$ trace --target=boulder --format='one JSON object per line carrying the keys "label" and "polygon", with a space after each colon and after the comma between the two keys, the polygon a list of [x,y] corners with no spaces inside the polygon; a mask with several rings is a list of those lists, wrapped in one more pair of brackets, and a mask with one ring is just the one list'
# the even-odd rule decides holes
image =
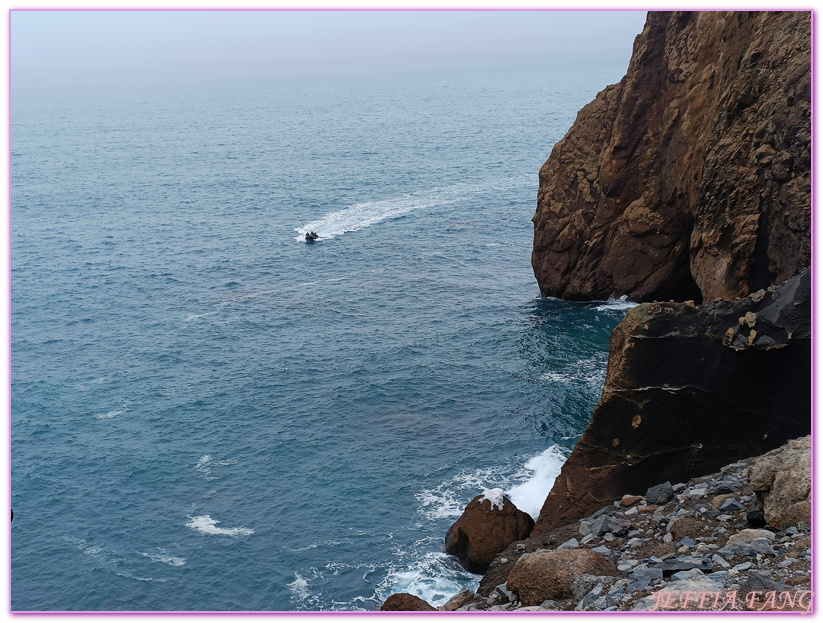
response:
{"label": "boulder", "polygon": [[774,532],[763,529],[744,529],[728,538],[727,544],[742,543],[749,543],[758,538],[765,538],[771,542],[775,541],[776,536]]}
{"label": "boulder", "polygon": [[641,496],[626,494],[621,498],[620,502],[621,506],[627,507],[635,504],[644,498]]}
{"label": "boulder", "polygon": [[472,602],[476,601],[478,597],[474,592],[469,589],[464,587],[456,594],[449,599],[440,609],[444,611],[454,611]]}
{"label": "boulder", "polygon": [[621,576],[616,566],[598,553],[587,549],[573,550],[539,550],[522,556],[509,574],[506,585],[507,589],[518,593],[522,605],[539,605],[549,599],[559,599],[571,597],[574,593],[572,586],[577,577],[584,574],[596,576]]}
{"label": "boulder", "polygon": [[674,497],[673,487],[669,481],[649,488],[645,495],[646,500],[651,504],[658,505],[664,505]]}
{"label": "boulder", "polygon": [[437,609],[424,600],[408,593],[397,593],[390,595],[381,606],[380,611],[436,611]]}
{"label": "boulder", "polygon": [[513,542],[527,538],[534,525],[534,520],[526,513],[518,509],[509,499],[504,497],[501,489],[494,489],[476,497],[469,503],[461,516],[448,530],[445,539],[445,552],[454,555],[468,571],[475,573],[484,573],[497,555]]}
{"label": "boulder", "polygon": [[[612,334],[607,375],[603,393],[590,422],[555,481],[538,518],[532,537],[585,517],[629,491],[643,491],[665,479],[680,483],[720,468],[730,462],[762,454],[811,431],[811,286],[809,270],[784,283],[733,302],[722,301],[698,306],[684,303],[647,303],[631,309]],[[778,470],[778,463],[808,465],[808,460],[774,457],[774,470],[763,469],[761,496],[766,500],[766,488],[780,497],[769,497],[787,509],[788,499],[809,494],[807,477],[790,484],[791,469]],[[753,329],[745,319],[748,311],[755,317]],[[799,513],[807,502],[797,499]],[[752,341],[748,336],[756,330],[758,338]],[[777,510],[773,500],[768,508]]]}
{"label": "boulder", "polygon": [[811,436],[796,440],[790,440],[786,446],[770,452],[759,459],[751,466],[749,474],[750,483],[760,502],[767,523],[779,530],[784,530],[802,521],[811,524]]}
{"label": "boulder", "polygon": [[632,300],[732,300],[784,281],[811,264],[811,12],[652,12],[636,41],[627,73],[620,83],[606,88],[580,112],[566,136],[556,144],[540,171],[532,263],[542,295],[574,299],[600,299],[625,294]]}

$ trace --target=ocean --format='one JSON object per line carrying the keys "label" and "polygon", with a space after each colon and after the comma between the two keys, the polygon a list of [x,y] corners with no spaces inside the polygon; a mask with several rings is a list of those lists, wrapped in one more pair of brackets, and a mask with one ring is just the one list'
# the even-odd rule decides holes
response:
{"label": "ocean", "polygon": [[[479,580],[442,552],[444,534],[473,496],[500,486],[520,508],[536,516],[557,472],[590,418],[605,379],[609,334],[631,304],[621,300],[577,303],[541,298],[529,264],[539,169],[584,104],[626,70],[623,64],[542,65],[317,77],[280,77],[11,93],[11,495],[11,608],[20,611],[65,610],[375,610],[391,592],[412,592],[436,605]],[[317,231],[320,240],[305,244],[304,232]]]}

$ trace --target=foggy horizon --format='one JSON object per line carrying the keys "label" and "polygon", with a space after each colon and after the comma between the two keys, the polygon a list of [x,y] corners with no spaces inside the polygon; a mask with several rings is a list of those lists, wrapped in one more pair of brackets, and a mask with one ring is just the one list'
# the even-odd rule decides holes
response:
{"label": "foggy horizon", "polygon": [[585,11],[529,10],[514,11],[340,10],[317,11],[299,10],[115,10],[45,11],[11,10],[11,90],[68,86],[135,84],[171,81],[195,81],[299,75],[341,75],[533,64],[562,63],[561,67],[582,63],[599,62],[628,64],[635,36],[642,32],[646,11]]}

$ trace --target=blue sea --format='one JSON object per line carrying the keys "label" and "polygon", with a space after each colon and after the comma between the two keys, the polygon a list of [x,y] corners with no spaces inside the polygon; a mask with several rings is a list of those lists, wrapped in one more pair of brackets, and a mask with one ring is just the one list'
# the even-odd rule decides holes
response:
{"label": "blue sea", "polygon": [[[442,552],[444,534],[470,499],[487,488],[502,487],[519,507],[536,516],[559,468],[588,422],[604,382],[610,333],[631,304],[621,301],[574,303],[540,298],[530,262],[539,168],[574,121],[577,111],[626,70],[623,64],[541,66],[259,79],[11,92],[11,496],[11,605],[13,610],[375,610],[391,592],[412,592],[439,606],[463,586],[475,588],[479,579]],[[302,235],[312,229],[321,239],[308,245]]]}

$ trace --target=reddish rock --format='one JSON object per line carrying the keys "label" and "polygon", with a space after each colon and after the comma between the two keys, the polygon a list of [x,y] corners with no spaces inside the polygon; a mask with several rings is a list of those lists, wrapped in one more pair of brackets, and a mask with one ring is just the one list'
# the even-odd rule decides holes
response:
{"label": "reddish rock", "polygon": [[765,455],[756,461],[750,469],[749,476],[750,483],[762,506],[765,518],[768,524],[779,530],[784,530],[802,521],[811,525],[811,436],[798,440],[790,440],[786,446]]}
{"label": "reddish rock", "polygon": [[416,596],[406,593],[398,593],[390,595],[380,608],[381,611],[436,611],[436,609],[427,602]]}
{"label": "reddish rock", "polygon": [[463,588],[458,593],[453,596],[441,607],[438,609],[445,611],[454,611],[470,603],[479,599],[475,593],[467,588]]}
{"label": "reddish rock", "polygon": [[622,497],[620,502],[622,506],[627,507],[631,506],[636,503],[642,500],[643,498],[642,496],[626,494]]}
{"label": "reddish rock", "polygon": [[[738,460],[759,455],[811,431],[811,286],[808,270],[779,287],[756,293],[740,301],[691,306],[681,303],[651,303],[632,308],[613,332],[605,387],[590,423],[558,475],[540,513],[532,537],[587,516],[630,491],[641,491],[664,480],[684,482]],[[747,313],[754,319],[754,329],[746,323]],[[757,340],[749,340],[750,331],[757,331]]]}
{"label": "reddish rock", "polygon": [[534,525],[534,520],[526,513],[520,510],[500,492],[499,498],[502,502],[502,509],[481,495],[474,498],[467,506],[462,515],[449,529],[445,538],[445,549],[446,553],[455,555],[466,569],[474,573],[484,573],[499,552],[504,550],[511,543],[528,537]]}
{"label": "reddish rock", "polygon": [[731,300],[786,280],[810,264],[811,178],[811,12],[747,12],[650,12],[643,32],[637,37],[627,74],[619,84],[609,86],[578,114],[577,120],[564,139],[557,143],[540,173],[532,263],[542,295],[576,299],[599,299],[626,294],[633,300]]}
{"label": "reddish rock", "polygon": [[572,597],[572,583],[577,576],[584,574],[599,576],[620,576],[618,569],[599,553],[586,549],[572,550],[540,550],[521,556],[509,575],[506,584],[508,590],[518,593],[522,606],[539,605],[546,600]]}

